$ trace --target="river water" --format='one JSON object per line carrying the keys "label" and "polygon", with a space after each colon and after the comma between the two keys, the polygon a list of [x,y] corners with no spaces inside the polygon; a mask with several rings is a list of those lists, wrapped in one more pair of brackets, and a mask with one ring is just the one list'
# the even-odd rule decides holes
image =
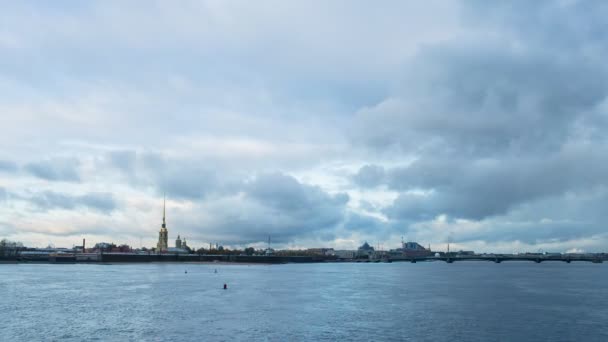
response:
{"label": "river water", "polygon": [[68,265],[36,264],[0,265],[0,341],[321,341],[608,341],[608,264],[506,262],[499,264],[484,262],[426,263],[350,264],[229,265],[219,264],[72,264]]}

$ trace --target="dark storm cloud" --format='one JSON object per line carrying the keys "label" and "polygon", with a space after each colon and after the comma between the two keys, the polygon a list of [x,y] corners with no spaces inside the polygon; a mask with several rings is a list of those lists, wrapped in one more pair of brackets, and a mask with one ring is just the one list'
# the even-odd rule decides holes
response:
{"label": "dark storm cloud", "polygon": [[64,209],[68,210],[82,208],[87,208],[106,214],[110,213],[118,207],[111,193],[89,193],[82,195],[71,195],[50,191],[44,191],[46,192],[37,193],[29,197],[24,197],[23,199],[27,200],[42,210]]}
{"label": "dark storm cloud", "polygon": [[546,223],[526,223],[514,225],[498,224],[490,231],[462,234],[455,236],[461,241],[473,241],[478,240],[499,242],[520,241],[527,244],[535,244],[547,242],[564,242],[572,240],[584,238],[605,232],[603,228],[597,225],[588,223],[568,222],[548,222]]}
{"label": "dark storm cloud", "polygon": [[382,166],[374,165],[366,165],[361,167],[357,173],[353,177],[353,181],[358,185],[365,188],[378,186],[379,185],[385,183],[385,171]]}
{"label": "dark storm cloud", "polygon": [[194,157],[184,158],[171,157],[161,153],[151,152],[138,152],[129,150],[107,152],[99,165],[100,168],[109,167],[114,168],[120,171],[130,186],[137,188],[154,188],[158,196],[165,194],[168,198],[188,200],[201,200],[211,193],[228,194],[234,192],[234,189],[243,183],[242,179],[234,176],[235,172],[229,171],[211,164],[206,160]]}
{"label": "dark storm cloud", "polygon": [[13,162],[4,160],[0,160],[0,172],[4,172],[11,173],[16,172],[18,168],[17,164]]}
{"label": "dark storm cloud", "polygon": [[25,170],[36,177],[50,181],[80,182],[80,176],[77,169],[79,165],[79,161],[74,158],[66,159],[54,159],[37,162],[32,162],[25,165]]}
{"label": "dark storm cloud", "polygon": [[585,1],[533,1],[519,0],[497,3],[477,0],[475,1],[467,1],[462,10],[464,19],[474,27],[485,28],[491,27],[503,34],[511,36],[541,45],[546,49],[552,48],[557,52],[585,49],[589,52],[597,52],[597,50],[605,50],[608,45],[608,39],[604,33],[608,26],[605,19],[608,14],[608,6],[606,2],[597,0]]}
{"label": "dark storm cloud", "polygon": [[[514,210],[508,215],[491,218],[480,222],[480,229],[467,229],[461,230],[457,228],[458,224],[454,219],[447,218],[447,222],[452,224],[449,230],[454,241],[461,242],[475,241],[498,242],[507,242],[518,241],[529,244],[564,242],[580,239],[591,239],[606,232],[603,222],[607,220],[608,216],[603,209],[603,204],[608,198],[608,194],[604,191],[592,195],[570,194],[568,196],[543,199],[532,203],[528,203]],[[544,219],[544,217],[551,217],[554,219]],[[559,213],[554,209],[559,208]]]}
{"label": "dark storm cloud", "polygon": [[[592,150],[583,145],[565,148],[558,153],[542,158],[508,158],[479,160],[422,158],[407,167],[383,170],[384,178],[375,178],[383,181],[389,189],[402,192],[393,205],[385,210],[389,217],[404,219],[429,219],[441,214],[470,219],[481,219],[492,216],[505,214],[514,207],[520,204],[548,197],[563,195],[569,191],[573,192],[591,190],[606,183],[604,174],[608,171],[607,148],[596,148]],[[360,169],[359,174],[365,170],[370,170],[370,165]],[[415,190],[425,190],[425,194],[416,193]]]}
{"label": "dark storm cloud", "polygon": [[[292,241],[296,238],[310,236],[316,232],[333,229],[343,221],[346,203],[349,199],[348,195],[343,193],[331,195],[316,186],[302,184],[292,177],[281,173],[260,174],[253,181],[248,183],[245,188],[246,199],[261,205],[268,215],[264,222],[271,231],[277,242],[283,242]],[[246,225],[257,226],[257,222],[248,222],[243,228],[242,234],[246,235],[249,230]]]}
{"label": "dark storm cloud", "polygon": [[378,165],[366,165],[352,177],[354,183],[367,189],[383,185],[399,193],[398,199],[381,211],[392,221],[410,224],[432,219],[442,214],[477,221],[490,220],[495,224],[481,235],[469,237],[488,241],[524,239],[528,242],[552,238],[560,240],[595,235],[602,219],[588,210],[569,211],[570,219],[539,226],[523,224],[516,229],[507,221],[538,222],[541,212],[527,211],[526,215],[513,217],[522,207],[533,207],[551,199],[553,206],[540,217],[557,217],[569,206],[567,196],[582,197],[587,193],[608,186],[605,175],[608,170],[608,145],[605,135],[607,129],[608,69],[601,56],[608,50],[608,40],[605,36],[607,5],[600,2],[583,2],[516,1],[507,3],[467,2],[463,21],[470,30],[453,40],[424,47],[405,68],[400,87],[378,105],[361,110],[356,117],[353,143],[382,152],[396,147],[407,156],[417,158],[410,166],[397,168],[384,168]]}
{"label": "dark storm cloud", "polygon": [[356,138],[373,146],[384,148],[395,143],[409,151],[417,151],[421,148],[426,148],[425,152],[433,152],[428,146],[455,153],[486,156],[504,152],[537,153],[557,149],[566,139],[580,132],[578,127],[586,121],[596,120],[594,112],[606,97],[608,88],[606,68],[602,62],[590,60],[584,56],[574,55],[566,61],[554,60],[554,55],[543,52],[531,52],[523,55],[495,45],[476,44],[467,46],[442,46],[429,49],[422,54],[403,91],[374,108],[362,111],[358,119],[359,130]]}
{"label": "dark storm cloud", "polygon": [[[597,10],[586,2],[575,2],[565,7],[555,2],[542,1],[531,3],[526,1],[496,5],[482,2],[467,3],[465,24],[475,31],[451,41],[424,47],[405,69],[401,87],[378,106],[362,110],[355,125],[358,129],[353,139],[381,148],[396,144],[410,152],[449,153],[490,156],[500,153],[538,153],[558,149],[564,141],[581,134],[589,135],[596,131],[598,123],[606,124],[606,115],[596,111],[608,95],[607,68],[599,53],[606,50],[608,46],[605,35],[597,35],[607,27],[602,15],[608,6],[597,3]],[[562,40],[574,40],[579,48],[570,46]],[[572,22],[585,22],[574,26]]]}
{"label": "dark storm cloud", "polygon": [[[106,164],[122,170],[133,187],[154,188],[159,196],[165,194],[171,200],[191,202],[202,207],[189,214],[193,217],[178,217],[175,223],[182,233],[192,237],[201,234],[210,234],[200,238],[230,244],[250,243],[264,241],[270,234],[275,242],[295,241],[299,237],[322,236],[334,238],[332,230],[343,222],[344,214],[349,197],[343,193],[330,195],[319,187],[304,184],[292,177],[282,173],[261,173],[251,179],[251,170],[233,170],[204,159],[171,157],[160,153],[120,151],[106,155]],[[197,221],[198,212],[208,212],[208,218]],[[201,221],[210,220],[211,227],[202,225]]]}
{"label": "dark storm cloud", "polygon": [[158,191],[159,195],[163,193],[170,197],[178,199],[195,200],[193,201],[201,200],[211,194],[216,194],[220,196],[227,195],[235,192],[243,183],[242,179],[237,176],[241,173],[221,168],[217,168],[212,165],[207,165],[203,160],[181,159],[146,156],[146,169],[150,174],[154,186]]}
{"label": "dark storm cloud", "polygon": [[158,188],[169,197],[180,198],[196,200],[204,198],[210,192],[216,191],[221,181],[213,170],[202,167],[188,165],[182,168],[172,166],[164,171],[161,175],[158,175]]}
{"label": "dark storm cloud", "polygon": [[388,223],[382,221],[377,218],[352,212],[348,212],[345,218],[344,224],[344,228],[350,231],[356,231],[378,236],[384,230],[390,226]]}
{"label": "dark storm cloud", "polygon": [[316,212],[318,216],[323,216],[324,209],[344,206],[349,199],[348,195],[343,193],[333,196],[331,196],[318,187],[302,184],[293,177],[279,173],[258,175],[253,182],[247,183],[246,190],[246,194],[251,198],[269,207],[275,208],[282,212],[303,216]]}
{"label": "dark storm cloud", "polygon": [[608,214],[605,209],[605,204],[608,199],[608,186],[599,186],[592,189],[587,189],[579,191],[569,191],[563,196],[546,198],[533,202],[521,205],[511,212],[507,218],[499,218],[490,222],[494,221],[493,225],[497,226],[491,237],[505,241],[518,239],[526,242],[537,241],[562,241],[574,239],[592,239],[596,236],[606,233],[605,223],[608,219]]}
{"label": "dark storm cloud", "polygon": [[[214,206],[210,209],[215,220],[212,236],[226,243],[238,244],[265,241],[270,234],[273,241],[279,243],[293,242],[300,238],[309,238],[323,236],[329,239],[334,239],[333,230],[343,222],[349,195],[341,193],[333,195],[329,194],[318,187],[300,183],[293,177],[280,173],[268,173],[259,175],[252,180],[244,184],[241,190],[242,197],[236,201]],[[190,228],[195,231],[195,227]]]}
{"label": "dark storm cloud", "polygon": [[[207,160],[197,160],[193,157],[189,158],[177,158],[157,153],[132,153],[123,151],[106,155],[105,164],[122,170],[134,187],[154,188],[159,196],[165,195],[172,200],[189,202],[202,206],[185,216],[177,216],[175,226],[185,235],[192,237],[202,234],[210,234],[199,238],[230,244],[238,244],[264,241],[270,234],[273,241],[280,243],[296,241],[300,237],[324,237],[330,239],[335,238],[332,230],[343,223],[349,197],[346,193],[329,194],[320,187],[304,184],[293,177],[282,173],[261,173],[252,178],[249,170],[242,171],[230,169],[212,163]],[[209,213],[204,219],[197,219],[199,211]],[[210,220],[211,227],[201,224]]]}

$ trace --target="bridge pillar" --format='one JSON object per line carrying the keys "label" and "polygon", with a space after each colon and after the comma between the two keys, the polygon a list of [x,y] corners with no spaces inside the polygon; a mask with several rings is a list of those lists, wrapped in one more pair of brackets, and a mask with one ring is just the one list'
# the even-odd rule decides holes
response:
{"label": "bridge pillar", "polygon": [[411,262],[412,263],[416,263],[416,259],[412,259]]}
{"label": "bridge pillar", "polygon": [[566,259],[565,262],[567,263],[571,263],[571,259]]}
{"label": "bridge pillar", "polygon": [[541,263],[541,259],[539,258],[538,258],[534,260],[536,263]]}
{"label": "bridge pillar", "polygon": [[453,263],[453,260],[449,258],[447,258],[446,261],[448,263]]}
{"label": "bridge pillar", "polygon": [[497,263],[501,263],[501,260],[499,258],[495,258],[494,262]]}

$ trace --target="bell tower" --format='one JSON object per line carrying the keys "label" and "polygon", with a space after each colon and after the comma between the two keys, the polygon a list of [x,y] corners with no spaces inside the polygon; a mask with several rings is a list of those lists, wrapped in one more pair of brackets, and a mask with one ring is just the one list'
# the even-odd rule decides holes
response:
{"label": "bell tower", "polygon": [[178,236],[175,242],[175,247],[178,248],[182,248],[182,241],[179,234],[178,235]]}
{"label": "bell tower", "polygon": [[168,231],[166,227],[166,199],[164,196],[163,201],[163,219],[161,228],[159,232],[159,237],[157,245],[157,251],[161,252],[166,251],[167,251],[168,247]]}

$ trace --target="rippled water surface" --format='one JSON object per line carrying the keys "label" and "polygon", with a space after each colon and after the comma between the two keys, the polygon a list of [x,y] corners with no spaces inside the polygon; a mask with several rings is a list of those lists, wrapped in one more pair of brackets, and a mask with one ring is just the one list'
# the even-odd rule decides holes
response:
{"label": "rippled water surface", "polygon": [[[307,341],[328,340],[361,341],[608,341],[608,264],[507,262],[499,264],[483,262],[463,262],[451,264],[434,263],[261,265],[159,264],[70,265],[26,264],[0,265],[0,341],[213,341],[226,340]],[[228,290],[221,289],[224,283],[228,283]]]}

